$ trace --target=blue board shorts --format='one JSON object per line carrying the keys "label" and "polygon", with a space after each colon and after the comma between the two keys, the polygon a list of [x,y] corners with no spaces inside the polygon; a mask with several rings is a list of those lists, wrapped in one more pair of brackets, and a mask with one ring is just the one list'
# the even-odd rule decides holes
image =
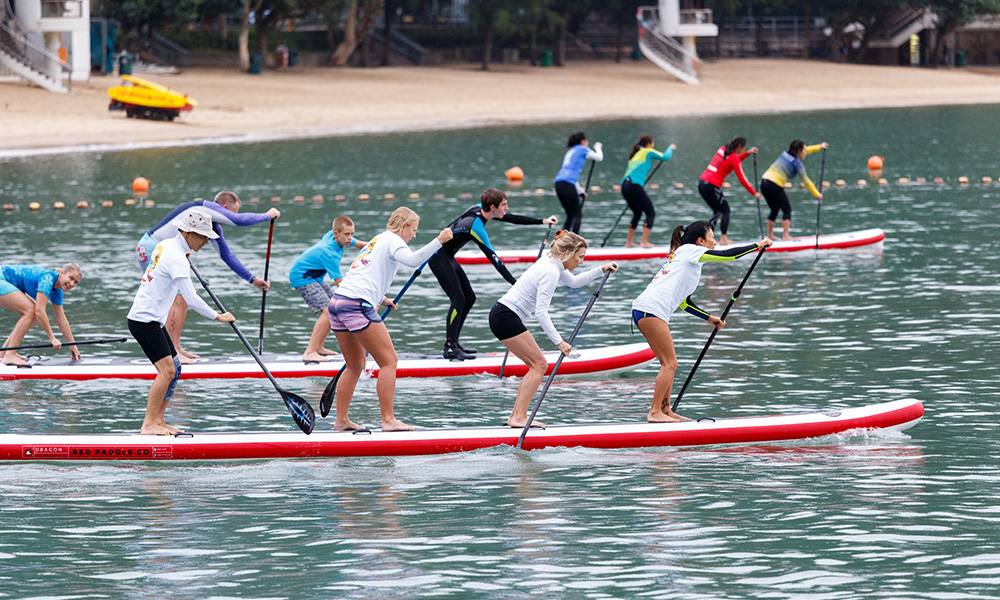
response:
{"label": "blue board shorts", "polygon": [[13,284],[7,281],[0,275],[0,295],[5,295],[21,290]]}
{"label": "blue board shorts", "polygon": [[328,312],[332,331],[340,331],[359,332],[364,330],[373,323],[383,322],[374,306],[366,301],[342,296],[338,294],[334,294],[328,305]]}
{"label": "blue board shorts", "polygon": [[331,300],[334,294],[328,284],[319,282],[311,282],[304,286],[294,288],[301,296],[314,314],[328,309]]}

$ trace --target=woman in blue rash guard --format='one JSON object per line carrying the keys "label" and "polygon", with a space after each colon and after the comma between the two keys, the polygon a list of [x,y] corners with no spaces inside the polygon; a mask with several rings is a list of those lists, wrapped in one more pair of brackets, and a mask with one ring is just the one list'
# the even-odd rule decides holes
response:
{"label": "woman in blue rash guard", "polygon": [[567,214],[567,218],[564,229],[575,233],[579,232],[582,219],[581,197],[585,197],[587,192],[579,183],[579,179],[587,160],[598,162],[603,161],[602,142],[596,142],[593,149],[588,148],[588,141],[584,132],[577,132],[570,136],[567,145],[568,150],[565,154],[561,167],[555,178],[555,191],[559,200]]}
{"label": "woman in blue rash guard", "polygon": [[661,365],[655,380],[652,404],[647,416],[648,422],[676,422],[688,419],[673,412],[670,403],[674,375],[678,364],[671,334],[668,324],[670,316],[677,308],[703,319],[720,329],[726,324],[719,317],[713,316],[695,305],[690,296],[696,289],[700,281],[702,266],[707,262],[719,262],[732,261],[751,254],[771,245],[773,241],[766,237],[756,243],[724,250],[714,250],[716,244],[713,231],[709,223],[703,220],[674,228],[671,240],[671,254],[661,266],[645,290],[632,302],[632,320],[646,339]]}

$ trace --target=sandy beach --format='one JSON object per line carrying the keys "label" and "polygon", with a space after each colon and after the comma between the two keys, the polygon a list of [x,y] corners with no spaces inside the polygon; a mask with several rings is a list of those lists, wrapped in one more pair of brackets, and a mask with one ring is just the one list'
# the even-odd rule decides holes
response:
{"label": "sandy beach", "polygon": [[701,85],[688,85],[677,81],[648,62],[574,62],[563,68],[498,65],[487,73],[472,65],[362,69],[301,68],[250,75],[228,70],[192,69],[176,75],[138,75],[187,94],[199,105],[172,123],[128,119],[121,111],[109,112],[107,90],[120,82],[115,76],[96,76],[67,95],[53,94],[23,83],[0,83],[0,156],[17,156],[60,149],[99,146],[123,147],[169,145],[191,140],[252,140],[389,131],[412,131],[486,125],[613,118],[959,104],[1000,103],[1000,76],[967,70],[869,66],[780,59],[741,59],[704,63]]}

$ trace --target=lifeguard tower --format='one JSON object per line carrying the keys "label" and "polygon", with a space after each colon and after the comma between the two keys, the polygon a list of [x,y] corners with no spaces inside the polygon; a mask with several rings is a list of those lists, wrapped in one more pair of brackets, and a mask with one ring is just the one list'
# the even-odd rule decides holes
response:
{"label": "lifeguard tower", "polygon": [[[641,6],[636,14],[639,28],[639,47],[643,55],[652,62],[675,77],[686,83],[699,84],[698,70],[700,63],[697,53],[695,41],[697,37],[718,37],[718,28],[712,21],[712,10],[703,8],[681,8],[682,0],[659,0],[658,6]],[[701,4],[689,1],[682,4],[688,5]]]}
{"label": "lifeguard tower", "polygon": [[30,81],[49,91],[67,93],[73,81],[87,81],[90,71],[90,0],[17,0],[12,7],[10,0],[0,0],[0,80],[23,79]]}

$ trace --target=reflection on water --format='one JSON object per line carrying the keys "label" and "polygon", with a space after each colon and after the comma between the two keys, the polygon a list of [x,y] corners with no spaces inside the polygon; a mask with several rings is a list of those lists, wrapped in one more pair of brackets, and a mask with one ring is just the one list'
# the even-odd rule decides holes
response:
{"label": "reflection on water", "polygon": [[[1000,341],[996,303],[1000,258],[988,249],[996,221],[997,187],[956,184],[956,176],[989,174],[988,132],[972,123],[990,122],[998,107],[979,107],[592,123],[585,126],[591,140],[604,142],[607,160],[595,170],[595,183],[608,191],[624,169],[624,152],[643,131],[679,148],[658,176],[656,236],[684,221],[708,216],[694,184],[717,145],[739,133],[760,147],[764,163],[796,136],[831,142],[825,177],[853,182],[866,176],[867,155],[887,155],[885,177],[944,177],[947,184],[873,185],[827,189],[822,211],[824,232],[883,227],[885,246],[837,252],[765,255],[683,398],[681,412],[693,416],[746,416],[920,398],[928,408],[924,421],[907,432],[856,433],[776,445],[607,451],[572,448],[519,453],[494,448],[452,456],[122,465],[0,464],[0,598],[250,598],[541,597],[622,598],[892,598],[993,597],[1000,579],[997,543],[998,426],[994,414],[1000,391],[991,351]],[[83,263],[86,279],[67,296],[67,311],[78,339],[121,336],[138,274],[132,250],[140,234],[178,202],[235,187],[252,211],[249,197],[283,196],[272,256],[265,350],[301,353],[314,319],[286,282],[294,257],[320,237],[336,214],[350,213],[362,238],[376,234],[400,198],[423,215],[418,244],[458,214],[488,185],[504,186],[502,170],[520,163],[528,180],[510,196],[514,213],[563,215],[549,187],[565,144],[565,126],[396,135],[0,160],[0,195],[20,208],[0,216],[4,239],[0,262]],[[136,381],[59,382],[0,382],[0,431],[109,432],[137,429],[148,383]],[[293,430],[294,426],[268,381],[183,381],[170,411],[177,424],[195,431]],[[396,410],[402,420],[429,427],[495,425],[507,417],[518,382],[479,377],[399,381]],[[557,379],[537,417],[548,422],[638,421],[646,413],[656,366],[617,377]],[[580,347],[634,342],[627,309],[659,264],[648,261],[624,265],[610,280],[579,334]],[[424,275],[387,322],[399,351],[440,351],[447,301],[431,275]],[[256,331],[260,297],[204,252],[195,261],[248,334]],[[486,326],[487,310],[509,286],[488,266],[468,269],[478,299],[462,338],[483,352],[499,348]],[[185,345],[205,355],[240,354],[244,349],[229,329],[190,315]],[[749,264],[707,265],[695,301],[720,312]],[[684,377],[711,332],[703,322],[678,314],[671,323]],[[603,191],[588,198],[583,234],[600,239],[622,208],[618,195]],[[227,239],[252,271],[262,270],[267,228],[227,230]],[[756,208],[749,195],[730,189],[734,239],[757,237]],[[490,236],[498,248],[537,245],[545,228],[490,223]],[[555,304],[555,325],[570,332],[594,289],[561,293]],[[374,381],[362,381],[352,408],[359,423],[378,423]],[[137,174],[150,178],[156,207],[124,207],[121,202]],[[798,190],[792,192],[794,230],[811,234],[816,205]],[[114,199],[114,208],[52,211],[53,201]],[[286,388],[317,400],[325,380],[288,380]],[[139,354],[132,342],[86,349],[89,356]],[[324,204],[288,202],[292,195],[324,194]],[[5,311],[0,327],[13,326]]]}

